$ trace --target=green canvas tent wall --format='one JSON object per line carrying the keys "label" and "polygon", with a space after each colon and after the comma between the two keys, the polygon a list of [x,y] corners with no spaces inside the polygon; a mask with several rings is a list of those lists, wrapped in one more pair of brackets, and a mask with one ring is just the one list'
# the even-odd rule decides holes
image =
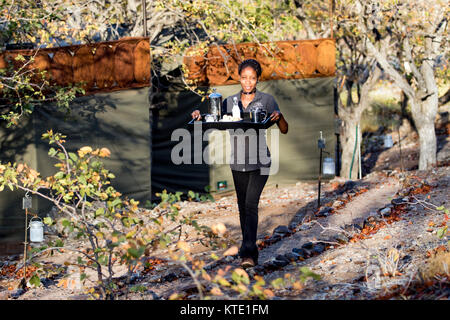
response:
{"label": "green canvas tent wall", "polygon": [[[142,204],[151,199],[150,190],[150,137],[148,91],[149,87],[145,88],[102,93],[76,98],[70,105],[70,115],[60,111],[53,105],[46,105],[35,109],[34,113],[22,123],[20,128],[8,129],[2,127],[0,135],[1,161],[26,162],[29,166],[38,170],[43,177],[54,174],[57,169],[53,165],[57,162],[47,156],[50,147],[46,141],[41,140],[41,135],[51,128],[55,132],[60,132],[67,136],[65,146],[70,151],[74,152],[82,146],[105,147],[111,151],[111,156],[104,159],[105,167],[115,174],[117,178],[112,180],[112,185],[127,197],[139,200]],[[24,192],[7,190],[0,193],[0,242],[16,241],[23,238],[24,224],[24,210],[22,210],[22,199]],[[46,200],[38,200],[33,196],[33,204],[32,213],[46,214],[52,205]]]}

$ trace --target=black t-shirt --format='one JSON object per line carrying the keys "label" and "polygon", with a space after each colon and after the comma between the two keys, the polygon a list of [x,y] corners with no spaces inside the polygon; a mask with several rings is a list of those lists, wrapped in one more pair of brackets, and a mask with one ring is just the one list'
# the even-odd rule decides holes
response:
{"label": "black t-shirt", "polygon": [[[253,129],[246,130],[239,129],[237,130],[227,130],[230,134],[231,152],[230,166],[232,170],[241,171],[250,171],[259,169],[263,167],[270,167],[271,163],[270,154],[266,141],[266,129],[257,130]],[[231,115],[233,106],[233,99],[235,96],[238,100],[238,104],[241,111],[241,118],[250,118],[243,113],[248,113],[257,108],[261,109],[267,112],[268,117],[275,111],[280,111],[279,106],[272,95],[256,90],[254,99],[250,103],[244,110],[241,100],[241,94],[240,92],[225,99],[223,103],[223,112]]]}

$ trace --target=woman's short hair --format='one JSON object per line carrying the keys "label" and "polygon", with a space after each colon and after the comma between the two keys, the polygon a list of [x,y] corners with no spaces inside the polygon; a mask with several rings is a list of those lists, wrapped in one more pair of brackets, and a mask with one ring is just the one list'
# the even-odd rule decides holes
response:
{"label": "woman's short hair", "polygon": [[262,69],[260,64],[257,60],[253,59],[247,59],[243,61],[242,61],[239,66],[238,68],[238,72],[240,76],[242,70],[247,67],[250,67],[254,69],[257,75],[257,79],[258,78],[260,77],[262,73]]}

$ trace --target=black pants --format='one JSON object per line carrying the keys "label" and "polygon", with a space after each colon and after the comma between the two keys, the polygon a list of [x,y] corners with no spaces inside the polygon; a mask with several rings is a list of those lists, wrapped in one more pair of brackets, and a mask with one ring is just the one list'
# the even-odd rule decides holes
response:
{"label": "black pants", "polygon": [[245,258],[250,257],[258,264],[258,249],[256,243],[258,220],[258,205],[261,193],[268,179],[268,175],[261,175],[259,168],[258,170],[245,172],[236,171],[232,170],[233,179],[236,191],[240,218],[240,222],[243,240],[239,252],[240,258]]}

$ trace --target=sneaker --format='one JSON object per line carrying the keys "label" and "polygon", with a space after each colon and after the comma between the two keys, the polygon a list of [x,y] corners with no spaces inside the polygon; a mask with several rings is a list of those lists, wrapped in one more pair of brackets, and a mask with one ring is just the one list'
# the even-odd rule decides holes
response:
{"label": "sneaker", "polygon": [[255,266],[255,264],[252,258],[243,258],[241,263],[241,267],[245,269],[246,268],[250,268]]}

